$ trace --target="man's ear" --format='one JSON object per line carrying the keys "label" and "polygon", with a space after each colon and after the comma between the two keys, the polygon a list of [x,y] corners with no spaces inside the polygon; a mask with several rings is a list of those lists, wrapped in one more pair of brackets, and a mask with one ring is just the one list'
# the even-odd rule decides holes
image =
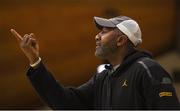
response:
{"label": "man's ear", "polygon": [[117,44],[118,48],[120,46],[122,46],[127,43],[128,39],[125,35],[121,35],[123,36],[119,36],[117,39]]}

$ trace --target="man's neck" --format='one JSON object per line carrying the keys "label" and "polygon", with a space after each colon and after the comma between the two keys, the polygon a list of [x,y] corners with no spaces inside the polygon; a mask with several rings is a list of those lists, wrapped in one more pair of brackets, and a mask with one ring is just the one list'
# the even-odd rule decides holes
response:
{"label": "man's neck", "polygon": [[123,62],[124,57],[126,56],[126,52],[124,51],[120,51],[116,53],[115,53],[109,57],[108,57],[107,61],[108,59],[109,62],[113,67],[119,65]]}

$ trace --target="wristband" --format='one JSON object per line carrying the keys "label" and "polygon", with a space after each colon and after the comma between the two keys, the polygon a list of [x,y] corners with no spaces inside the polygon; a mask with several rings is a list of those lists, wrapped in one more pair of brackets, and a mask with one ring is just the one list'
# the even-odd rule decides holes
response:
{"label": "wristband", "polygon": [[41,62],[41,58],[39,56],[38,62],[37,60],[34,64],[30,64],[31,67],[35,67]]}

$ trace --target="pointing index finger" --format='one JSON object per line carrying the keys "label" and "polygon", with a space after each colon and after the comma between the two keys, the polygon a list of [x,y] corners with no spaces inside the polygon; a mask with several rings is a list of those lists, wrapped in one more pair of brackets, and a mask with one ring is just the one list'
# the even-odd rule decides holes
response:
{"label": "pointing index finger", "polygon": [[10,30],[13,35],[20,41],[22,40],[22,36],[17,32],[15,31],[17,30],[12,29]]}

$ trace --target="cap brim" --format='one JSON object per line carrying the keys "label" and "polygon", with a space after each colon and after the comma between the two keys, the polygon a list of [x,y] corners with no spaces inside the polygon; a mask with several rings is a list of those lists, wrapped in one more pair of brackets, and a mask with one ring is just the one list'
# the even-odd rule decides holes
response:
{"label": "cap brim", "polygon": [[96,25],[96,26],[98,29],[102,29],[104,27],[112,27],[113,28],[117,26],[110,21],[110,20],[103,18],[98,17],[94,17],[94,21]]}

